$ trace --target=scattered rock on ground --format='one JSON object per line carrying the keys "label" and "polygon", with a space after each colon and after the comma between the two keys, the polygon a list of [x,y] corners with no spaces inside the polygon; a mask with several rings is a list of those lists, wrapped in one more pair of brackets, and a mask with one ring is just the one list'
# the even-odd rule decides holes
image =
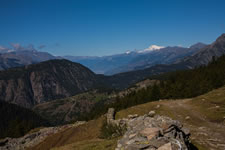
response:
{"label": "scattered rock on ground", "polygon": [[186,116],[185,119],[186,120],[190,120],[190,116]]}
{"label": "scattered rock on ground", "polygon": [[[178,121],[172,119],[168,117],[156,115],[154,111],[150,111],[148,115],[139,116],[133,115],[127,117],[129,118],[118,119],[120,120],[114,120],[113,123],[117,123],[119,125],[121,121],[125,122],[127,129],[126,133],[124,134],[122,138],[118,141],[116,150],[189,150],[190,148],[190,144],[189,140],[190,132],[187,128],[184,128],[182,124]],[[135,116],[137,117],[132,117]]]}
{"label": "scattered rock on ground", "polygon": [[155,113],[155,111],[150,111],[148,114],[149,117],[154,117]]}
{"label": "scattered rock on ground", "polygon": [[156,109],[160,108],[160,105],[158,105],[157,104]]}
{"label": "scattered rock on ground", "polygon": [[132,115],[128,115],[129,120],[130,119],[137,118],[139,116],[136,114]]}

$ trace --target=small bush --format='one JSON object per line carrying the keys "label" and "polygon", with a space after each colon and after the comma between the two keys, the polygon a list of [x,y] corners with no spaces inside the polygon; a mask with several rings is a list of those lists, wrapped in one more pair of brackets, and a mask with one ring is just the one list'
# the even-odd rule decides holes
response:
{"label": "small bush", "polygon": [[106,139],[110,139],[118,137],[123,135],[126,131],[126,126],[120,126],[112,124],[108,124],[106,119],[104,119],[102,126],[100,130],[100,138]]}

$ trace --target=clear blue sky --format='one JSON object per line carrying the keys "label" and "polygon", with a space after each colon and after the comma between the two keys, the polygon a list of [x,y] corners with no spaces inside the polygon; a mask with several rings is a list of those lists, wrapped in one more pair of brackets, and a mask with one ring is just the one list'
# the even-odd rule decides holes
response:
{"label": "clear blue sky", "polygon": [[124,52],[125,50],[143,49],[152,44],[167,46],[179,45],[188,46],[197,42],[211,43],[220,35],[225,32],[225,0],[0,0],[0,45],[8,48],[10,43],[19,43],[23,45],[33,44],[36,48],[42,45],[41,51],[46,51],[56,55],[106,55]]}

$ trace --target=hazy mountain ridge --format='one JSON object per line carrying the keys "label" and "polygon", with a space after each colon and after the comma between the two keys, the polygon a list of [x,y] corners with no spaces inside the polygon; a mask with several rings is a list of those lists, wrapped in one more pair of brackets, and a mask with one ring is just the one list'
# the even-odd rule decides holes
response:
{"label": "hazy mountain ridge", "polygon": [[[129,85],[133,84],[138,81],[142,80],[152,75],[155,75],[163,73],[170,72],[178,70],[182,70],[191,69],[202,65],[206,65],[211,61],[213,57],[217,58],[225,54],[225,34],[223,34],[219,37],[218,37],[216,41],[209,45],[200,49],[196,52],[194,53],[190,56],[184,57],[183,59],[179,59],[175,62],[171,64],[168,65],[164,64],[156,65],[145,69],[116,74],[112,76],[111,80],[113,80],[112,83],[116,83],[120,84],[119,86],[122,87],[127,87],[125,86],[129,84]],[[122,83],[117,81],[119,80],[123,81]],[[205,45],[200,45],[200,47]],[[116,84],[115,87],[118,87]],[[117,82],[114,81],[116,80]]]}
{"label": "hazy mountain ridge", "polygon": [[148,48],[143,50],[129,51],[125,53],[121,54],[100,57],[76,56],[65,56],[64,58],[68,59],[74,62],[78,62],[89,68],[96,73],[104,74],[109,75],[125,72],[130,71],[140,70],[143,69],[148,68],[157,64],[170,64],[177,60],[186,57],[184,56],[189,56],[196,52],[200,49],[207,45],[202,43],[198,43],[188,48],[180,47],[176,46],[172,47],[165,47],[153,45]]}
{"label": "hazy mountain ridge", "polygon": [[69,60],[75,62],[81,63],[82,65],[86,66],[93,71],[98,74],[103,74],[122,65],[128,64],[130,61],[138,55],[142,55],[134,52],[128,52],[130,53],[119,54],[108,56],[99,57],[97,56],[64,56],[64,58]]}
{"label": "hazy mountain ridge", "polygon": [[122,72],[133,71],[138,70],[145,69],[158,64],[171,64],[177,60],[180,59],[184,58],[184,57],[192,55],[194,53],[195,53],[206,45],[202,44],[202,45],[190,47],[191,48],[175,47],[169,47],[161,48],[160,50],[149,52],[151,53],[146,53],[145,55],[141,55],[136,57],[132,60],[126,65],[120,67],[110,71],[111,72],[106,72],[106,74],[114,74]]}
{"label": "hazy mountain ridge", "polygon": [[26,65],[33,64],[49,60],[56,59],[61,59],[60,57],[56,57],[46,52],[42,52],[35,50],[29,50],[23,49],[25,50],[20,50],[8,51],[0,53],[0,70],[5,70],[9,68],[24,66]]}

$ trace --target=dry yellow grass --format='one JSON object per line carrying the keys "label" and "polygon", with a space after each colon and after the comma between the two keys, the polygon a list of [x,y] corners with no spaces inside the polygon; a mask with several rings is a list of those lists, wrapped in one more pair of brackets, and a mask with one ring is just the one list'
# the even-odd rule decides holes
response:
{"label": "dry yellow grass", "polygon": [[98,118],[100,119],[90,121],[81,126],[69,128],[61,132],[55,134],[48,137],[41,143],[34,147],[28,149],[31,150],[48,150],[54,147],[58,147],[73,143],[74,143],[87,140],[97,139],[99,135],[100,132],[99,132],[102,122],[103,118]]}
{"label": "dry yellow grass", "polygon": [[[157,114],[168,116],[174,119],[181,121],[185,126],[191,130],[191,139],[196,146],[201,150],[213,149],[224,150],[223,143],[225,146],[225,124],[224,120],[225,114],[225,87],[212,91],[206,94],[192,99],[176,100],[165,100],[154,102],[152,102],[132,107],[121,111],[116,114],[116,119],[126,117],[130,114],[137,114],[142,115],[147,113],[151,110],[155,110]],[[103,118],[98,118],[100,119],[90,121],[84,125],[75,128],[71,128],[57,134],[49,137],[43,142],[37,146],[31,149],[36,150],[46,150],[55,147],[54,150],[87,150],[91,149],[98,150],[105,149],[107,150],[114,149],[117,139],[109,140],[104,140],[98,139],[100,129]],[[184,119],[189,115],[190,119]],[[158,104],[160,107],[156,108]]]}
{"label": "dry yellow grass", "polygon": [[92,140],[87,140],[83,141],[70,144],[60,147],[57,147],[50,150],[114,150],[116,148],[117,142],[118,139],[107,140],[99,139],[90,139]]}

